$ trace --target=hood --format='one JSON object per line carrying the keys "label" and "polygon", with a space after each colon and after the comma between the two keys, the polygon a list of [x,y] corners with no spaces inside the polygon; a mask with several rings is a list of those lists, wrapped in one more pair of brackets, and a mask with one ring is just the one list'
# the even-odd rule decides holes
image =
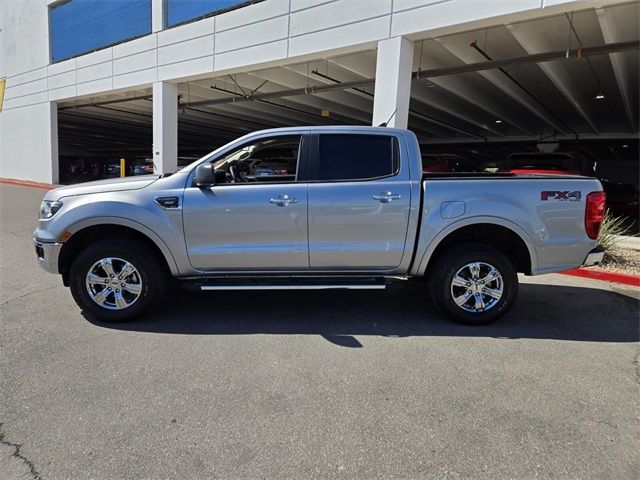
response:
{"label": "hood", "polygon": [[58,200],[65,197],[89,194],[123,191],[140,189],[148,186],[157,180],[161,176],[157,175],[144,175],[140,176],[136,176],[95,181],[60,187],[47,192],[45,196],[45,200]]}

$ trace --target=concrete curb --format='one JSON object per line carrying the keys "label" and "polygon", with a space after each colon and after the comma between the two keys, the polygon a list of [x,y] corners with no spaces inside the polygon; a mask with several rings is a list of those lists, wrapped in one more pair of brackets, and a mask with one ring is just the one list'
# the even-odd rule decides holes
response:
{"label": "concrete curb", "polygon": [[609,282],[640,287],[640,276],[618,273],[593,270],[583,268],[580,268],[559,272],[560,274]]}
{"label": "concrete curb", "polygon": [[34,182],[19,180],[14,179],[0,178],[0,183],[5,184],[34,188],[41,189],[50,190],[57,187],[56,185],[43,183]]}

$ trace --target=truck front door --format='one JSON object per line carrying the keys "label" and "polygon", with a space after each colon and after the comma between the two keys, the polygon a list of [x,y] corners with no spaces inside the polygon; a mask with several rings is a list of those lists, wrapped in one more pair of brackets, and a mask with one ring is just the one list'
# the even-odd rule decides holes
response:
{"label": "truck front door", "polygon": [[290,271],[305,270],[309,269],[307,226],[307,181],[299,182],[300,165],[306,161],[306,150],[302,135],[260,138],[233,150],[214,162],[220,182],[209,188],[189,187],[185,189],[183,204],[183,217],[185,241],[190,262],[195,269],[206,271],[262,271],[285,270]]}

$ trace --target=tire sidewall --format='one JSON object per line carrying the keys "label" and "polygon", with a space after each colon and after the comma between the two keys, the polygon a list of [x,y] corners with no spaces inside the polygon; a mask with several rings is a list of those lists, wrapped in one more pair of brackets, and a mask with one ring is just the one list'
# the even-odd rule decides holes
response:
{"label": "tire sidewall", "polygon": [[[478,325],[491,322],[503,316],[509,309],[514,301],[518,291],[518,283],[517,272],[508,258],[500,251],[491,247],[470,245],[460,248],[453,249],[439,268],[439,274],[433,283],[434,297],[440,308],[450,317],[461,323],[467,324]],[[503,293],[498,303],[491,308],[483,312],[468,312],[456,305],[451,290],[452,279],[460,269],[466,265],[474,262],[482,262],[493,266],[500,272],[503,282]]]}
{"label": "tire sidewall", "polygon": [[[145,251],[143,246],[135,243],[102,241],[86,248],[78,256],[74,262],[70,271],[70,288],[74,299],[81,309],[95,319],[110,322],[126,321],[141,314],[156,303],[162,293],[162,287],[158,273],[153,271],[157,268],[156,259]],[[90,268],[98,261],[108,257],[116,257],[131,263],[137,270],[141,277],[142,289],[140,296],[131,306],[121,310],[112,310],[101,307],[93,301],[86,287],[86,276]]]}

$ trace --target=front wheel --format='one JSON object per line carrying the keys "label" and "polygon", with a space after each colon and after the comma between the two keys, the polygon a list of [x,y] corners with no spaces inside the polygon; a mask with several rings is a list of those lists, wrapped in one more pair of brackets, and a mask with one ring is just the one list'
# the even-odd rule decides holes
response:
{"label": "front wheel", "polygon": [[69,274],[70,288],[74,299],[81,309],[95,319],[110,322],[126,321],[136,317],[155,305],[162,297],[167,280],[167,273],[156,254],[143,244],[128,240],[106,239],[90,245],[81,251],[73,263]]}
{"label": "front wheel", "polygon": [[460,323],[478,325],[492,322],[504,315],[511,307],[517,295],[518,289],[517,273],[509,258],[500,251],[490,246],[479,244],[463,244],[445,251],[431,270],[429,281],[430,297],[447,316]]}

